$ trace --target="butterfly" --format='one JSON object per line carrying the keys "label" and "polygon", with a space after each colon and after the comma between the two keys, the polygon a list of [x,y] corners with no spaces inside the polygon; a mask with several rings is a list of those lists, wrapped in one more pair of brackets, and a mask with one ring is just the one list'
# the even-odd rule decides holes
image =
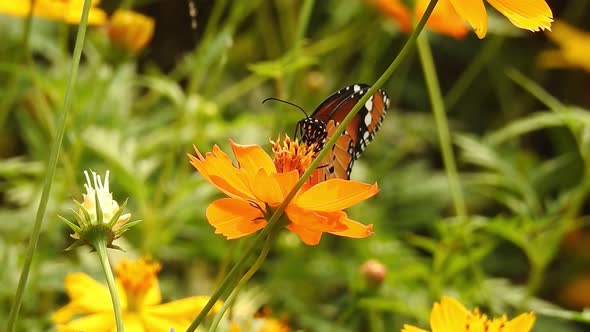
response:
{"label": "butterfly", "polygon": [[[389,96],[382,90],[377,90],[365,103],[347,126],[321,164],[311,176],[311,183],[317,183],[332,178],[349,179],[355,160],[359,158],[363,151],[373,138],[375,134],[379,129],[390,103]],[[322,102],[311,115],[299,121],[296,127],[302,142],[310,145],[315,143],[317,153],[321,150],[326,142],[332,137],[342,121],[371,86],[364,84],[354,84],[338,90]]]}

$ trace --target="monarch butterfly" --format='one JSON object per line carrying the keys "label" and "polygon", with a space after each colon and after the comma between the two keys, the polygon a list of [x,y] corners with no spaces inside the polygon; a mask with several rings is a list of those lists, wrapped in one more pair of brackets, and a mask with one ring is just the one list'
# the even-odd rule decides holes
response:
{"label": "monarch butterfly", "polygon": [[[317,183],[332,178],[338,178],[349,179],[354,162],[361,154],[379,129],[390,103],[389,96],[382,90],[378,90],[368,99],[345,129],[321,164],[311,176],[311,183]],[[302,141],[308,145],[315,143],[317,151],[322,149],[326,141],[330,139],[339,125],[365,93],[369,90],[370,86],[365,84],[354,84],[338,90],[322,102],[311,115],[299,121],[296,127],[296,132],[298,131]]]}

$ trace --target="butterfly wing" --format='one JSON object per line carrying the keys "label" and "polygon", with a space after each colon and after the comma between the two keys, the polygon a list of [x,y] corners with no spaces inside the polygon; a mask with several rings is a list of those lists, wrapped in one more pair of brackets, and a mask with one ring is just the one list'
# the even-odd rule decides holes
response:
{"label": "butterfly wing", "polygon": [[[378,89],[367,101],[347,126],[346,130],[342,133],[328,155],[324,160],[324,164],[318,169],[316,177],[321,181],[331,178],[340,178],[349,179],[353,164],[373,138],[380,127],[389,105],[389,99],[384,91]],[[356,104],[369,89],[370,85],[362,84],[356,84],[344,88],[336,92],[319,105],[311,116],[311,118],[319,120],[326,125],[327,136],[326,140],[330,139],[340,124]]]}

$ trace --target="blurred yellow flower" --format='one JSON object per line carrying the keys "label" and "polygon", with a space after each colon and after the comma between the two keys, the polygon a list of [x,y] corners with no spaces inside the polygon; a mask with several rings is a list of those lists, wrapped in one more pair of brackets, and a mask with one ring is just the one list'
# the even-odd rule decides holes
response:
{"label": "blurred yellow flower", "polygon": [[[472,312],[468,311],[463,305],[453,298],[447,297],[443,297],[439,303],[435,303],[431,312],[430,319],[431,332],[528,332],[531,330],[535,320],[535,313],[524,313],[513,319],[508,321],[505,315],[499,318],[488,319],[486,315],[481,313],[476,309]],[[409,325],[404,325],[402,332],[426,332],[428,331]]]}
{"label": "blurred yellow flower", "polygon": [[[80,22],[82,11],[84,4],[84,0],[35,0],[32,15],[49,19],[63,21],[69,23],[76,24]],[[31,0],[0,0],[0,14],[23,17],[27,16],[31,8]],[[100,9],[96,7],[100,2],[100,0],[92,0],[88,21],[88,25],[102,25],[106,20],[106,13]]]}
{"label": "blurred yellow flower", "polygon": [[113,43],[125,48],[134,54],[144,49],[151,39],[153,35],[155,23],[152,18],[132,11],[125,10],[116,10],[109,20],[107,27],[109,37]]}
{"label": "blurred yellow flower", "polygon": [[[550,30],[553,19],[553,15],[551,10],[545,0],[486,0],[488,2],[511,21],[517,27],[533,31],[546,30]],[[487,15],[485,7],[484,0],[449,0],[461,18],[465,20],[474,28],[475,32],[479,38],[484,38],[487,32]]]}
{"label": "blurred yellow flower", "polygon": [[[183,331],[189,326],[192,319],[197,315],[207,302],[210,297],[196,296],[161,304],[161,296],[157,276],[161,266],[157,263],[153,263],[148,259],[140,259],[133,261],[123,260],[115,269],[117,276],[116,280],[122,307],[125,330],[136,332],[161,331],[170,331],[172,327],[177,331]],[[70,299],[69,303],[54,313],[51,318],[59,332],[112,332],[115,328],[115,320],[110,298],[109,292],[105,286],[83,273],[73,273],[67,275],[65,281],[66,291]],[[215,313],[222,304],[217,303],[209,313]]]}
{"label": "blurred yellow flower", "polygon": [[562,21],[558,21],[554,23],[552,32],[547,34],[549,38],[557,44],[560,48],[556,50],[543,51],[539,57],[539,64],[544,67],[551,68],[578,67],[590,72],[590,33],[585,31],[580,30]]}
{"label": "blurred yellow flower", "polygon": [[[437,5],[427,22],[427,28],[437,33],[453,37],[458,39],[463,37],[468,33],[468,29],[461,18],[458,15],[449,1],[450,0],[439,0]],[[366,0],[383,14],[398,22],[401,32],[409,32],[411,29],[411,14],[409,9],[399,0]],[[421,18],[431,0],[417,0],[414,13],[417,19]]]}

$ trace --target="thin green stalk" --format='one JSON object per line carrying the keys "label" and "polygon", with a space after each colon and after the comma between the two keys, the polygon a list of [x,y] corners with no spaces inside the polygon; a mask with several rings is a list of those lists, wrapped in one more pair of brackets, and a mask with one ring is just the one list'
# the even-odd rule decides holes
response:
{"label": "thin green stalk", "polygon": [[23,37],[23,53],[25,61],[30,64],[32,62],[32,58],[30,50],[30,36],[32,28],[33,18],[33,10],[36,4],[36,0],[29,0],[30,7],[24,22]]}
{"label": "thin green stalk", "polygon": [[444,99],[447,109],[452,110],[455,105],[469,88],[477,76],[488,62],[497,54],[504,42],[505,38],[502,36],[494,36],[489,40],[485,44],[473,60],[463,72],[446,95]]}
{"label": "thin green stalk", "polygon": [[209,328],[209,332],[213,332],[216,331],[219,324],[225,313],[233,304],[237,296],[243,287],[258,270],[262,265],[265,260],[272,245],[272,243],[277,232],[275,231],[268,236],[259,256],[255,262],[251,267],[244,275],[240,280],[226,300],[222,306],[219,311],[215,316]]}
{"label": "thin green stalk", "polygon": [[231,282],[247,259],[253,253],[254,249],[262,243],[270,231],[275,227],[288,204],[310,176],[315,168],[317,168],[327,154],[345,129],[347,124],[351,122],[355,115],[366,102],[391,76],[403,61],[415,44],[418,36],[422,31],[427,20],[430,16],[438,0],[431,0],[423,16],[418,23],[406,43],[393,61],[383,74],[369,90],[364,95],[357,103],[336,130],[334,134],[296,184],[270,218],[266,227],[264,227],[230,271],[220,286],[216,289],[207,303],[198,315],[187,329],[186,332],[192,332],[196,329],[224,291],[230,286]]}
{"label": "thin green stalk", "polygon": [[369,324],[369,331],[374,332],[384,332],[385,330],[384,321],[383,323],[383,318],[379,311],[375,309],[369,309],[367,315],[368,320]]}
{"label": "thin green stalk", "polygon": [[445,105],[441,93],[440,86],[435,68],[431,50],[426,35],[422,35],[418,40],[418,51],[424,74],[432,108],[434,115],[438,133],[445,169],[447,176],[452,199],[456,214],[463,221],[467,219],[467,211],[460,183],[452,147],[451,136],[445,112]]}
{"label": "thin green stalk", "polygon": [[95,249],[99,257],[100,262],[102,267],[110,294],[113,306],[115,316],[116,328],[117,332],[123,332],[124,329],[121,306],[118,292],[117,287],[108,258],[107,251],[106,243],[103,237],[99,237],[101,238],[96,239],[92,245]]}
{"label": "thin green stalk", "polygon": [[[294,40],[293,47],[295,56],[297,56],[301,50],[303,46],[303,42],[308,25],[310,20],[313,7],[315,0],[305,0],[303,3],[300,15],[296,33]],[[286,92],[290,93],[294,80],[296,73],[297,72],[293,72],[285,78],[285,82]]]}
{"label": "thin green stalk", "polygon": [[81,19],[77,34],[72,60],[72,65],[61,110],[61,114],[58,125],[58,134],[52,146],[50,155],[42,193],[37,212],[34,226],[29,242],[14,301],[12,305],[8,319],[7,328],[7,332],[13,332],[15,327],[23,297],[24,290],[26,286],[34,254],[38,243],[41,227],[48,202],[52,184],[65,131],[65,127],[67,116],[71,107],[72,98],[84,42],[91,0],[85,0]]}

